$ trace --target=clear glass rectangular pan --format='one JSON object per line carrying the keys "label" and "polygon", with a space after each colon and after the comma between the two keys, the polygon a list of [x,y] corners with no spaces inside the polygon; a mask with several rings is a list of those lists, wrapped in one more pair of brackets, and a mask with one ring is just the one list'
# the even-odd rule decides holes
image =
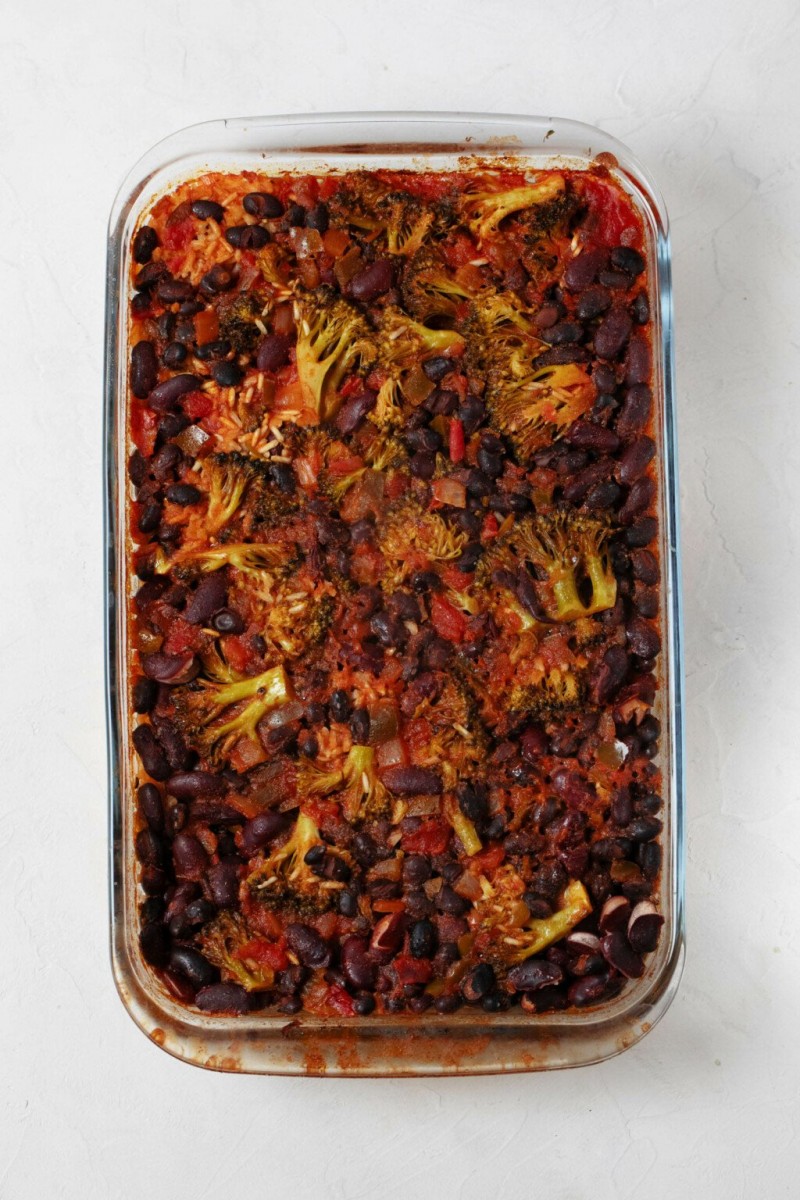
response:
{"label": "clear glass rectangular pan", "polygon": [[[624,146],[591,126],[552,118],[473,114],[377,113],[289,116],[215,121],[181,130],[150,150],[128,174],[112,206],[108,241],[105,394],[107,609],[106,625],[109,794],[111,949],[115,984],[130,1015],[147,1036],[177,1058],[212,1069],[258,1073],[363,1076],[433,1075],[528,1071],[583,1065],[603,1060],[635,1044],[660,1019],[677,991],[683,961],[684,819],[682,719],[682,659],[669,236],[665,207],[652,181]],[[334,1020],[255,1013],[244,1017],[204,1016],[179,1005],[159,988],[138,950],[131,796],[135,769],[129,737],[126,604],[131,586],[125,570],[126,440],[126,307],[131,235],[141,210],[184,179],[209,169],[313,172],[386,166],[431,170],[469,166],[470,160],[500,157],[523,168],[584,167],[600,156],[639,207],[647,233],[654,335],[654,391],[660,447],[659,474],[663,641],[660,694],[655,707],[663,728],[661,758],[665,800],[660,908],[666,919],[661,941],[643,976],[596,1010],[527,1016],[518,1009],[502,1015],[463,1010],[451,1016],[356,1018]]]}

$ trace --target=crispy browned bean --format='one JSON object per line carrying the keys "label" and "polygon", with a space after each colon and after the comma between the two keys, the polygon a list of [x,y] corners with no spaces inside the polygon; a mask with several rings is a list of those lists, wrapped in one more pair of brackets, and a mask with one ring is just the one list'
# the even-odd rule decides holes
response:
{"label": "crispy browned bean", "polygon": [[195,1004],[203,1011],[215,1013],[243,1014],[249,1011],[250,1007],[249,995],[241,985],[233,983],[217,983],[202,988],[195,997]]}

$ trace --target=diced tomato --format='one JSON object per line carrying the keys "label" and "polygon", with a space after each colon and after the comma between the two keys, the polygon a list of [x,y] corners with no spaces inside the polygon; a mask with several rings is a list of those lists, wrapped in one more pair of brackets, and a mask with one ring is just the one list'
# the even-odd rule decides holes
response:
{"label": "diced tomato", "polygon": [[465,440],[463,423],[459,418],[453,417],[450,422],[449,439],[449,455],[452,462],[457,463],[463,460],[465,453]]}
{"label": "diced tomato", "polygon": [[343,1016],[353,1016],[354,1012],[353,999],[345,989],[336,984],[329,986],[325,999],[326,1005],[336,1013]]}
{"label": "diced tomato", "polygon": [[328,469],[331,475],[347,476],[361,469],[364,465],[363,459],[356,455],[350,455],[342,454],[341,456],[330,460],[328,464]]}
{"label": "diced tomato", "polygon": [[405,851],[432,855],[444,853],[451,839],[452,830],[449,824],[441,820],[434,818],[424,822],[417,830],[403,835],[402,844]]}
{"label": "diced tomato", "polygon": [[234,671],[242,672],[246,670],[251,661],[252,651],[242,636],[229,635],[222,639],[225,658]]}
{"label": "diced tomato", "polygon": [[339,229],[332,228],[327,230],[323,237],[323,243],[328,254],[333,258],[338,258],[343,254],[349,244],[349,238],[346,232]]}
{"label": "diced tomato", "polygon": [[494,870],[501,865],[505,857],[505,851],[501,845],[497,845],[487,847],[470,858],[470,868],[480,874],[485,874]]}
{"label": "diced tomato", "polygon": [[228,753],[229,763],[233,770],[240,774],[244,774],[254,767],[267,761],[268,755],[261,743],[246,736],[241,738],[236,742]]}
{"label": "diced tomato", "polygon": [[399,954],[393,961],[393,966],[397,974],[398,980],[402,985],[425,984],[431,979],[433,971],[432,964],[427,959],[415,959],[409,955]]}
{"label": "diced tomato", "polygon": [[169,633],[162,646],[162,652],[168,654],[175,655],[184,653],[186,650],[195,648],[198,636],[198,627],[189,623],[180,617],[176,617],[172,624]]}
{"label": "diced tomato", "polygon": [[134,443],[141,453],[146,457],[150,457],[154,450],[158,426],[160,418],[158,414],[138,401],[134,401],[131,410],[131,436]]}
{"label": "diced tomato", "polygon": [[213,401],[211,397],[204,392],[197,390],[189,393],[182,397],[182,406],[185,414],[193,420],[201,419],[210,415],[213,409]]}
{"label": "diced tomato", "polygon": [[631,245],[640,240],[639,224],[631,204],[616,185],[596,175],[587,173],[579,173],[575,178],[575,190],[588,201],[591,213],[595,220],[595,228],[593,232],[595,239],[605,245],[611,247],[621,244]]}
{"label": "diced tomato", "polygon": [[451,268],[456,269],[478,257],[477,247],[470,236],[463,232],[456,232],[447,238],[442,244],[442,249],[446,262]]}
{"label": "diced tomato", "polygon": [[243,961],[248,959],[270,968],[276,971],[283,970],[289,965],[289,960],[284,947],[279,943],[271,942],[261,938],[253,938],[240,947],[235,953],[235,957]]}
{"label": "diced tomato", "polygon": [[463,640],[466,629],[466,621],[464,615],[444,597],[435,592],[431,600],[430,610],[431,622],[439,635],[449,641],[454,642],[459,642]]}
{"label": "diced tomato", "polygon": [[409,477],[406,472],[399,470],[390,470],[387,474],[385,486],[385,495],[388,500],[392,501],[398,499],[407,491],[409,484]]}
{"label": "diced tomato", "polygon": [[482,537],[486,539],[490,539],[497,536],[499,528],[498,522],[496,516],[492,513],[487,516],[484,520],[482,528]]}
{"label": "diced tomato", "polygon": [[195,223],[192,216],[171,225],[167,223],[162,234],[162,245],[166,251],[184,250],[190,244],[195,234]]}
{"label": "diced tomato", "polygon": [[357,374],[351,374],[345,381],[339,390],[339,394],[343,400],[355,395],[361,395],[365,390],[363,380]]}

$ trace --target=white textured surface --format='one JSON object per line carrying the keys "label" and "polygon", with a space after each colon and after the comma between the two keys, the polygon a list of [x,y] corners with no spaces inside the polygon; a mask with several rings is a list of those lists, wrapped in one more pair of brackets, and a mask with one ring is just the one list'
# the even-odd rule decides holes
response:
{"label": "white textured surface", "polygon": [[[294,1200],[417,1197],[671,1200],[686,1193],[716,1200],[797,1197],[800,1042],[797,1036],[800,771],[798,607],[800,347],[797,316],[800,190],[799,17],[796,0],[539,3],[510,0],[403,0],[397,3],[145,0],[137,4],[11,0],[0,45],[0,209],[2,213],[2,545],[0,865],[0,1195],[3,1200],[290,1196]],[[118,181],[138,155],[167,132],[201,119],[260,112],[415,107],[558,113],[595,123],[628,143],[658,179],[673,219],[686,596],[689,832],[689,955],[682,990],[661,1026],[635,1050],[600,1067],[546,1076],[413,1082],[282,1080],[217,1076],[174,1063],[133,1028],[113,990],[106,952],[105,759],[102,689],[100,416],[105,222]]]}

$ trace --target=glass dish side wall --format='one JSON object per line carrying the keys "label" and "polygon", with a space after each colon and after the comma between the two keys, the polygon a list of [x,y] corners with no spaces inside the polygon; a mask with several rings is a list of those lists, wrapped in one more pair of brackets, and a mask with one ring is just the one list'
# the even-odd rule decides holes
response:
{"label": "glass dish side wall", "polygon": [[[662,1015],[676,991],[683,957],[683,783],[680,616],[669,255],[666,215],[653,185],[623,147],[600,132],[577,123],[522,117],[419,114],[295,117],[216,122],[181,131],[150,151],[126,179],[112,210],[108,259],[106,351],[106,538],[108,561],[107,651],[111,861],[112,956],[117,987],[131,1016],[154,1041],[184,1060],[223,1070],[300,1074],[389,1075],[478,1073],[543,1069],[583,1064],[609,1057],[637,1041]],[[203,169],[330,170],[387,165],[436,170],[478,158],[511,156],[525,168],[587,165],[601,153],[637,202],[647,224],[654,323],[654,382],[662,452],[659,467],[664,654],[659,714],[664,730],[662,760],[666,806],[661,901],[666,922],[659,951],[643,978],[597,1010],[536,1018],[463,1012],[450,1017],[358,1019],[336,1022],[262,1015],[251,1018],[206,1017],[188,1012],[162,992],[139,956],[136,929],[136,890],[130,805],[134,763],[127,737],[127,581],[125,568],[126,444],[126,311],[129,241],[139,211],[170,186]]]}

